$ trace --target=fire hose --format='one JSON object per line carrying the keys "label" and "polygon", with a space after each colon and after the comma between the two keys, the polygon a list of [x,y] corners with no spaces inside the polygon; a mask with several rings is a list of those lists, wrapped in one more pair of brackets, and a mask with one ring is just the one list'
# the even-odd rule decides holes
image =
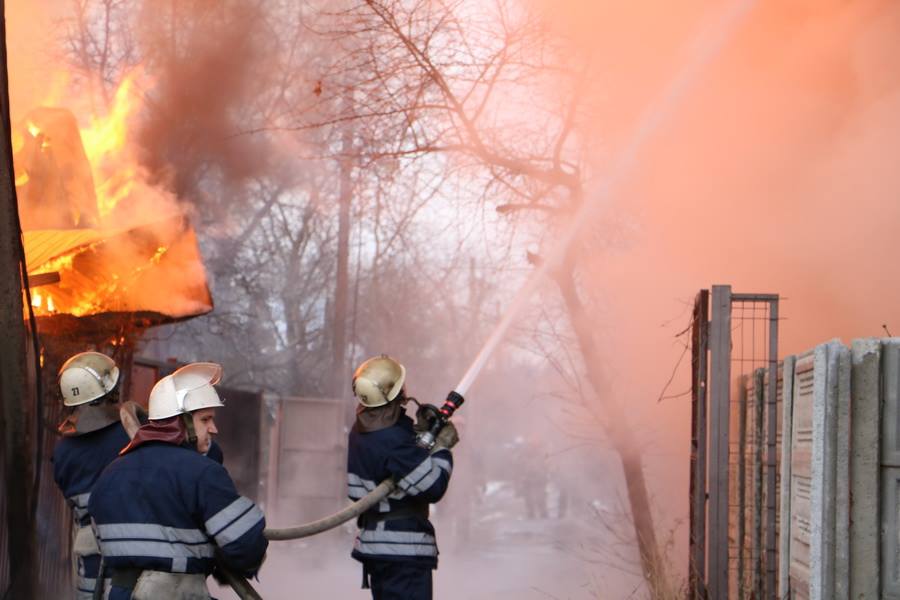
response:
{"label": "fire hose", "polygon": [[[359,516],[383,500],[395,490],[397,484],[391,479],[386,479],[377,486],[364,497],[338,512],[315,521],[294,527],[275,529],[265,529],[264,534],[268,540],[292,540],[311,536],[331,529]],[[451,391],[443,405],[439,408],[429,404],[422,404],[416,416],[428,425],[417,437],[417,444],[431,452],[435,450],[437,437],[454,413],[465,401],[464,397],[455,391]]]}
{"label": "fire hose", "polygon": [[365,496],[344,509],[333,514],[309,523],[294,527],[275,529],[271,528],[264,530],[265,537],[270,540],[292,540],[311,536],[331,529],[359,516],[381,501],[394,491],[396,484],[392,479],[386,479]]}
{"label": "fire hose", "polygon": [[[572,244],[581,232],[585,223],[593,222],[606,208],[615,189],[634,169],[640,152],[660,126],[670,117],[705,65],[712,60],[731,33],[755,4],[754,0],[735,0],[714,27],[707,28],[696,41],[686,63],[640,117],[635,131],[611,168],[606,181],[594,202],[583,202],[567,229],[538,268],[533,271],[519,290],[501,319],[451,395],[462,397],[474,381],[518,314],[534,294],[540,282],[562,262]],[[344,510],[323,519],[294,528],[265,530],[266,537],[273,540],[295,539],[319,533],[357,516],[390,494],[395,484],[387,479],[366,496]],[[442,415],[447,403],[436,412],[441,413],[439,419],[445,423],[457,406],[450,407],[448,415]]]}
{"label": "fire hose", "polygon": [[[351,519],[359,516],[384,499],[395,489],[396,485],[392,479],[386,479],[367,495],[344,509],[327,517],[299,526],[280,529],[268,529],[264,530],[265,537],[270,540],[288,540],[304,538],[323,532],[338,526]],[[241,600],[262,600],[262,598],[245,578],[220,565],[217,570]]]}
{"label": "fire hose", "polygon": [[[571,246],[583,230],[584,224],[594,222],[608,206],[608,200],[616,189],[634,170],[640,153],[659,128],[673,113],[696,80],[703,67],[713,59],[732,32],[755,4],[754,0],[734,0],[713,27],[706,28],[694,43],[685,65],[680,69],[638,119],[637,127],[611,167],[606,180],[593,202],[582,202],[577,213],[538,268],[533,271],[516,294],[499,322],[443,407],[435,410],[437,416],[433,428],[419,438],[421,445],[434,444],[434,438],[459,404],[516,317],[530,300],[545,277],[563,262]],[[295,539],[318,533],[352,518],[388,495],[393,483],[386,480],[363,498],[339,513],[299,527],[264,531],[271,540]]]}
{"label": "fire hose", "polygon": [[[315,535],[334,528],[364,513],[390,495],[396,488],[396,483],[390,478],[383,481],[365,496],[343,509],[331,515],[299,526],[264,530],[265,537],[271,541],[279,541],[299,539]],[[417,444],[431,452],[441,447],[436,445],[437,436],[455,412],[464,402],[463,396],[453,390],[448,396],[443,406],[439,408],[428,404],[422,405],[417,416],[421,416],[428,424],[427,428],[417,435]],[[259,595],[246,579],[220,566],[219,571],[241,600],[262,600]]]}

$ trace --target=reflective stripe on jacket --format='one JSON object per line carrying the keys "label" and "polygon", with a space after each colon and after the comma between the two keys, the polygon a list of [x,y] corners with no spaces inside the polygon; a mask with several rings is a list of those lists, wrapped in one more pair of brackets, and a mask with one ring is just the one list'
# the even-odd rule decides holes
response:
{"label": "reflective stripe on jacket", "polygon": [[[88,504],[92,489],[104,468],[117,458],[119,451],[128,443],[129,438],[122,424],[117,422],[95,431],[72,437],[63,437],[56,443],[52,457],[54,479],[71,509],[76,528],[89,526]],[[72,554],[76,569],[75,588],[75,597],[83,600],[92,598],[101,559],[95,549],[86,551],[74,547]]]}
{"label": "reflective stripe on jacket", "polygon": [[217,550],[224,562],[234,570],[249,576],[255,573],[269,544],[262,534],[265,524],[264,514],[251,500],[238,494],[230,477],[224,467],[191,449],[162,442],[149,442],[120,457],[109,466],[97,482],[90,498],[89,509],[97,531],[105,564],[113,568],[134,567],[149,570],[179,573],[208,573],[212,571]]}
{"label": "reflective stripe on jacket", "polygon": [[439,502],[447,489],[452,471],[452,454],[446,448],[431,455],[424,449],[416,445],[412,420],[404,413],[394,425],[380,430],[361,433],[356,427],[350,432],[348,454],[348,496],[354,501],[363,497],[385,479],[392,476],[398,484],[396,491],[359,519],[361,529],[354,545],[352,556],[358,560],[380,560],[410,562],[433,568],[437,565],[438,550],[434,529],[427,517],[427,504]]}

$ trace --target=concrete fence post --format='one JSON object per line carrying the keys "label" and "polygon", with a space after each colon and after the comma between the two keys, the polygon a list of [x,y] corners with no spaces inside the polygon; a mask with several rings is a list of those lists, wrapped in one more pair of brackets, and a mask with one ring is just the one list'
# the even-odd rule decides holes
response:
{"label": "concrete fence post", "polygon": [[783,360],[782,377],[782,422],[780,501],[780,525],[778,579],[777,598],[786,598],[789,593],[789,582],[791,526],[791,470],[793,435],[793,403],[794,371],[796,360],[796,356],[788,356]]}
{"label": "concrete fence post", "polygon": [[850,458],[849,549],[849,596],[854,600],[876,600],[879,596],[880,562],[879,549],[880,527],[879,521],[878,490],[880,475],[880,446],[881,410],[880,377],[881,345],[877,339],[853,340],[852,349]]}

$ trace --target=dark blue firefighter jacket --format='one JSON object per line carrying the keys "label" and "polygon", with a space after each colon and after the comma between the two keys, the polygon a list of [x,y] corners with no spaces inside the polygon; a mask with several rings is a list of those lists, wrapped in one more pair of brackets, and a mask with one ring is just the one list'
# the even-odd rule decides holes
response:
{"label": "dark blue firefighter jacket", "polygon": [[[130,439],[121,422],[116,422],[96,431],[72,437],[63,437],[56,444],[52,457],[54,480],[72,509],[75,521],[82,526],[90,525],[90,518],[87,508],[91,490],[104,468],[117,458],[120,451],[129,443]],[[220,446],[213,440],[207,456],[222,465],[224,456]]]}
{"label": "dark blue firefighter jacket", "polygon": [[94,487],[89,504],[105,565],[114,569],[128,567],[180,573],[212,573],[215,556],[217,552],[228,567],[248,577],[254,575],[264,556],[268,543],[262,533],[265,526],[264,514],[251,500],[238,494],[232,481],[224,467],[192,449],[163,442],[147,442],[115,460],[103,473]]}
{"label": "dark blue firefighter jacket", "polygon": [[444,448],[431,455],[424,449],[416,445],[412,419],[403,414],[395,425],[380,430],[363,433],[354,426],[349,437],[348,462],[348,494],[351,500],[357,501],[388,477],[393,477],[399,486],[395,492],[360,518],[360,530],[351,556],[360,561],[372,560],[393,561],[413,563],[432,568],[436,568],[438,552],[434,529],[427,517],[427,506],[440,500],[447,489],[452,470],[452,453]]}
{"label": "dark blue firefighter jacket", "polygon": [[[116,422],[98,430],[73,437],[63,437],[56,444],[52,458],[55,481],[73,512],[74,521],[80,526],[87,526],[91,523],[88,511],[88,503],[92,489],[104,468],[117,458],[119,452],[129,441],[129,436],[120,422]],[[100,554],[90,554],[79,557],[75,583],[76,587],[76,599],[88,599],[92,597],[100,567]]]}
{"label": "dark blue firefighter jacket", "polygon": [[91,490],[105,467],[118,457],[118,452],[128,444],[129,437],[121,423],[117,422],[96,431],[72,437],[63,437],[56,444],[52,458],[55,481],[72,509],[76,522],[82,526],[91,524],[87,509]]}

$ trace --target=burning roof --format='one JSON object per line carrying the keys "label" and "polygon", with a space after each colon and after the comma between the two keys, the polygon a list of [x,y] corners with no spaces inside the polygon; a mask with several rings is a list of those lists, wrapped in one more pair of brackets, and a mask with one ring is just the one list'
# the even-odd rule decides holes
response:
{"label": "burning roof", "polygon": [[28,276],[57,273],[60,281],[35,288],[32,292],[32,304],[40,317],[64,313],[79,317],[109,312],[122,313],[157,313],[159,322],[204,314],[212,310],[212,300],[208,289],[195,235],[186,218],[177,216],[129,229],[106,231],[87,229],[29,231],[24,234]]}
{"label": "burning roof", "polygon": [[107,120],[94,120],[90,129],[80,132],[76,119],[67,109],[41,108],[29,112],[13,131],[14,159],[28,275],[33,284],[32,305],[38,317],[62,319],[111,315],[139,315],[146,326],[206,314],[213,306],[194,231],[169,194],[146,183],[126,143],[126,120],[131,111],[126,102],[128,93],[119,93]]}

